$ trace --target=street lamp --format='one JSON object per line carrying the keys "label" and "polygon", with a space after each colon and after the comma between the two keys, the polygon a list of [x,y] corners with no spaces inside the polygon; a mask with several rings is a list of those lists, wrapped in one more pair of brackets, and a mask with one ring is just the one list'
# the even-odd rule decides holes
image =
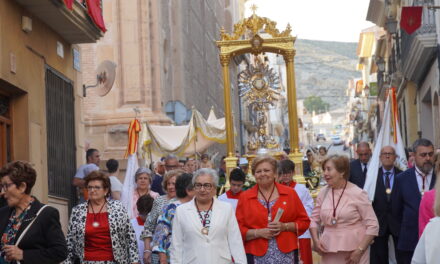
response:
{"label": "street lamp", "polygon": [[392,18],[388,18],[386,22],[386,30],[391,34],[396,34],[397,32],[397,22],[396,20]]}

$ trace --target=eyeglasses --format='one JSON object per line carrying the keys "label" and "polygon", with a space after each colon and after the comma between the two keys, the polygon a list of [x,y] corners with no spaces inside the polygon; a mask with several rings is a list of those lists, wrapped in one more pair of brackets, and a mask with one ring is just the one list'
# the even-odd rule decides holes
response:
{"label": "eyeglasses", "polygon": [[202,184],[200,183],[195,183],[194,185],[194,189],[197,190],[201,190],[202,188],[202,187],[206,190],[208,191],[212,189],[213,187],[213,185],[209,183]]}
{"label": "eyeglasses", "polygon": [[91,191],[92,190],[99,190],[104,188],[101,186],[87,186],[87,188],[86,186],[87,190]]}
{"label": "eyeglasses", "polygon": [[1,184],[0,186],[0,190],[5,191],[6,191],[13,185],[15,184],[13,183],[8,183],[6,184]]}

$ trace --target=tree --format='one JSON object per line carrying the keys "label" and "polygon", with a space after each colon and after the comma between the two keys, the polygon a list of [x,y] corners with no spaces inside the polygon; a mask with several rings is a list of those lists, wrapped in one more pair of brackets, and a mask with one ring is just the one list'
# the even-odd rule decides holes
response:
{"label": "tree", "polygon": [[307,110],[311,114],[314,110],[316,114],[324,113],[324,112],[328,111],[329,107],[329,103],[326,102],[322,100],[322,98],[318,96],[308,96],[304,101],[304,106]]}

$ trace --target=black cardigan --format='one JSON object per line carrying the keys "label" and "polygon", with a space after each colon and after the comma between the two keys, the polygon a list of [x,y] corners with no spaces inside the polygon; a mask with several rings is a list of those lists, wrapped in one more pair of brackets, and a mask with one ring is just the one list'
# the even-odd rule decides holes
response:
{"label": "black cardigan", "polygon": [[[38,217],[33,223],[21,240],[18,246],[23,252],[23,257],[22,264],[46,264],[59,263],[66,259],[67,255],[67,247],[65,237],[61,227],[58,210],[52,207],[45,207]],[[35,198],[35,200],[22,223],[14,241],[14,244],[24,230],[31,222],[35,217],[40,208],[44,205]],[[4,233],[7,226],[9,218],[12,212],[13,208],[7,207],[0,208],[0,236]]]}

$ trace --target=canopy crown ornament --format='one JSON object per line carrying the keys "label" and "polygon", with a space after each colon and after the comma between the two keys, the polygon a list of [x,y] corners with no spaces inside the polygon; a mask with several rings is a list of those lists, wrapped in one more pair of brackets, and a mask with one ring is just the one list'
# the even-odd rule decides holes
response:
{"label": "canopy crown ornament", "polygon": [[234,25],[234,32],[231,34],[226,33],[225,29],[222,26],[220,33],[221,41],[239,40],[243,35],[244,39],[249,39],[248,36],[252,38],[256,35],[262,30],[266,33],[270,35],[274,38],[287,37],[291,37],[291,27],[289,23],[285,30],[281,32],[276,27],[277,23],[265,17],[260,17],[256,15],[255,10],[252,16],[243,19]]}

